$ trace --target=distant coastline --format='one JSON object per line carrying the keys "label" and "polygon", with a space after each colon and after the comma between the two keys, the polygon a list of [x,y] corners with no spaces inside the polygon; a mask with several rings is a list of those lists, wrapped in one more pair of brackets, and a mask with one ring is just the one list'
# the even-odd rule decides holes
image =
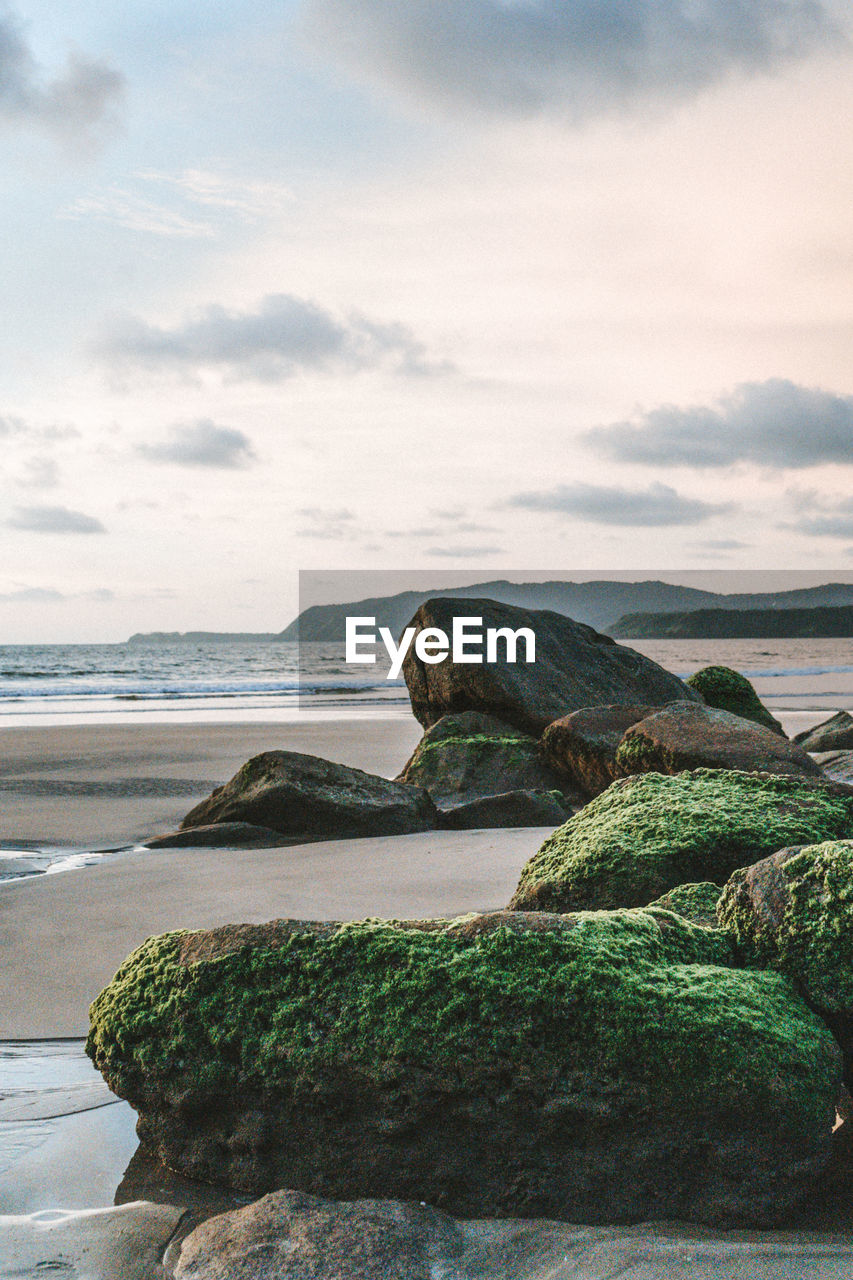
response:
{"label": "distant coastline", "polygon": [[692,639],[835,638],[853,637],[853,606],[780,609],[729,610],[720,608],[673,613],[635,613],[621,618],[611,632],[617,639]]}

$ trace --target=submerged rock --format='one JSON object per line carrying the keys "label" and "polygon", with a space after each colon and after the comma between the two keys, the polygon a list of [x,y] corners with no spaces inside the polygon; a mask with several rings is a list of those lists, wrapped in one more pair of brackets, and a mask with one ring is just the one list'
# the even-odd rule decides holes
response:
{"label": "submerged rock", "polygon": [[845,1054],[847,1086],[853,1085],[853,839],[781,849],[768,858],[736,871],[727,883],[717,910],[720,925],[730,932],[747,963],[771,966],[791,978],[810,1006],[816,1010],[834,1032]]}
{"label": "submerged rock", "polygon": [[574,791],[564,776],[559,774],[543,760],[536,739],[493,717],[475,711],[443,717],[427,730],[397,780],[425,788],[437,804],[443,806],[514,791]]}
{"label": "submerged rock", "polygon": [[450,656],[437,664],[425,664],[416,654],[412,643],[402,664],[414,715],[427,728],[446,715],[472,710],[493,716],[537,737],[552,722],[578,708],[618,702],[662,705],[675,700],[699,701],[701,696],[648,658],[563,615],[544,610],[529,610],[484,599],[459,599],[440,597],[420,605],[409,625],[419,630],[438,628],[450,635],[455,615],[481,617],[483,629],[533,629],[536,639],[535,663],[524,662],[524,643],[519,643],[519,660],[513,663],[505,661],[503,642],[499,648],[502,660],[478,664],[457,663]]}
{"label": "submerged rock", "polygon": [[619,780],[551,835],[524,868],[510,907],[515,910],[552,911],[644,906],[679,884],[702,881],[724,883],[733,871],[794,842],[818,841],[853,836],[853,791],[839,785],[797,778],[718,770],[699,770],[670,776],[643,774]]}
{"label": "submerged rock", "polygon": [[417,787],[382,778],[345,765],[293,751],[270,751],[250,759],[227,784],[218,788],[183,819],[181,830],[214,824],[244,823],[266,827],[296,840],[330,839],[403,834],[433,829],[439,818],[429,794]]}
{"label": "submerged rock", "polygon": [[653,772],[673,774],[686,769],[713,768],[820,777],[823,772],[806,752],[772,730],[717,708],[685,703],[673,703],[639,721],[626,731],[616,752],[616,764],[623,774]]}
{"label": "submerged rock", "polygon": [[848,712],[843,710],[811,729],[795,735],[794,740],[803,750],[815,753],[834,751],[847,751],[853,749],[853,716]]}
{"label": "submerged rock", "polygon": [[93,1004],[88,1051],[114,1091],[138,1109],[140,1139],[172,1167],[190,1176],[257,1192],[283,1186],[342,1199],[375,1196],[424,1201],[465,1216],[548,1216],[597,1223],[675,1217],[720,1223],[776,1221],[806,1194],[828,1159],[841,1056],[831,1035],[780,973],[733,970],[727,937],[662,910],[552,916],[501,912],[449,921],[314,923],[287,920],[151,938],[130,957]]}
{"label": "submerged rock", "polygon": [[593,796],[601,793],[618,777],[624,776],[616,761],[616,753],[626,730],[657,709],[648,705],[614,704],[581,708],[547,726],[541,740],[543,753],[547,761],[569,778],[588,795]]}
{"label": "submerged rock", "polygon": [[708,666],[688,677],[686,684],[697,691],[708,705],[762,725],[786,738],[783,727],[763,705],[750,681],[738,671],[725,666]]}

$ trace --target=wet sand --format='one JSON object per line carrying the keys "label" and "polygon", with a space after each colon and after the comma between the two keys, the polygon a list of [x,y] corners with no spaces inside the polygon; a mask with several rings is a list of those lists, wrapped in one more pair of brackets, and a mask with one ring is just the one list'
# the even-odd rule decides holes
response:
{"label": "wet sand", "polygon": [[413,717],[390,719],[354,719],[276,723],[83,726],[0,729],[0,842],[30,841],[75,846],[127,845],[176,827],[191,807],[232,775],[249,758],[265,750],[288,749],[318,755],[386,776],[394,776],[403,766],[423,731]]}

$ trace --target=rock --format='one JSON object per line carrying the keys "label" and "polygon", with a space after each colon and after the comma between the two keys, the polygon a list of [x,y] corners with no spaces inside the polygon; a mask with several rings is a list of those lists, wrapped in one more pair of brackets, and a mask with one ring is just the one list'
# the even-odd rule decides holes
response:
{"label": "rock", "polygon": [[524,790],[517,790],[500,794],[481,797],[463,804],[458,804],[441,810],[441,826],[452,829],[546,827],[552,828],[562,824],[572,812],[561,793]]}
{"label": "rock", "polygon": [[762,725],[783,737],[787,737],[782,726],[763,705],[749,680],[739,672],[724,666],[709,666],[698,671],[687,679],[686,684],[697,691],[708,705]]}
{"label": "rock", "polygon": [[729,931],[748,963],[774,967],[792,979],[805,999],[833,1031],[845,1055],[845,1079],[849,1088],[853,1081],[853,839],[780,849],[769,857],[735,872],[727,883],[717,910],[720,926]]}
{"label": "rock", "polygon": [[565,616],[545,610],[529,610],[484,599],[435,598],[419,606],[409,625],[421,630],[436,627],[451,635],[454,616],[481,617],[486,628],[532,629],[536,637],[536,661],[530,664],[523,661],[524,645],[519,645],[519,661],[475,664],[456,663],[449,657],[437,664],[425,664],[417,656],[413,642],[402,666],[415,717],[427,728],[445,715],[474,710],[493,716],[538,737],[549,723],[581,707],[619,702],[661,705],[676,700],[699,701],[699,695],[670,673],[642,655]]}
{"label": "rock", "polygon": [[427,730],[397,780],[425,788],[437,804],[445,806],[463,801],[515,791],[574,791],[563,775],[559,774],[542,759],[536,739],[493,717],[471,711],[453,715],[444,716]]}
{"label": "rock", "polygon": [[847,751],[853,749],[853,717],[846,711],[842,710],[810,730],[795,735],[793,740],[805,751],[812,752]]}
{"label": "rock", "polygon": [[669,1224],[620,1227],[582,1227],[551,1221],[457,1221],[427,1206],[379,1200],[342,1203],[281,1190],[242,1210],[204,1223],[183,1242],[182,1250],[171,1246],[165,1259],[172,1267],[180,1256],[174,1280],[359,1280],[618,1280],[787,1280],[848,1280],[853,1268],[853,1247],[844,1237],[728,1232],[721,1234]]}
{"label": "rock", "polygon": [[182,847],[252,848],[282,846],[282,836],[280,832],[243,822],[223,822],[203,825],[169,833],[147,840],[144,847],[151,849]]}
{"label": "rock", "polygon": [[813,757],[827,778],[848,785],[853,785],[853,751],[815,752]]}
{"label": "rock", "polygon": [[657,908],[672,911],[693,923],[713,927],[717,926],[716,907],[723,890],[722,886],[709,882],[699,882],[680,885],[670,890],[649,905],[649,909]]}
{"label": "rock", "polygon": [[668,911],[553,916],[499,912],[450,921],[319,923],[280,921],[148,938],[93,1003],[88,1051],[112,1088],[139,1112],[139,1138],[176,1171],[257,1193],[283,1187],[349,1200],[372,1195],[428,1202],[448,1212],[482,1216],[532,1215],[600,1222],[672,1217],[723,1223],[776,1221],[806,1194],[827,1160],[840,1076],[840,1053],[830,1033],[779,973],[731,969],[732,948],[722,932],[695,926]]}
{"label": "rock", "polygon": [[625,775],[649,772],[672,774],[687,769],[710,768],[821,777],[822,770],[802,749],[768,728],[716,708],[684,703],[674,703],[642,719],[626,731],[616,753],[616,764]]}
{"label": "rock", "polygon": [[183,1215],[183,1209],[175,1206],[139,1202],[116,1208],[89,1209],[80,1211],[46,1210],[29,1215],[0,1217],[0,1279],[27,1280],[31,1277],[55,1277],[59,1280],[151,1280],[162,1273],[159,1268],[160,1260]]}
{"label": "rock", "polygon": [[701,880],[724,884],[733,871],[794,841],[836,839],[853,835],[853,791],[835,784],[797,778],[717,770],[700,770],[670,776],[647,774],[618,780],[550,836],[526,865],[510,905],[512,910],[555,911],[644,906],[676,886]]}
{"label": "rock", "polygon": [[602,793],[617,777],[624,776],[616,763],[616,752],[626,730],[657,709],[647,705],[615,704],[582,708],[547,725],[541,740],[543,754],[546,760],[568,777],[588,795],[593,796]]}
{"label": "rock", "polygon": [[181,830],[222,823],[242,823],[264,826],[298,841],[403,834],[433,829],[439,818],[429,794],[416,787],[389,780],[313,756],[289,751],[270,751],[250,759],[227,784],[214,790],[210,797],[195,807],[182,821]]}

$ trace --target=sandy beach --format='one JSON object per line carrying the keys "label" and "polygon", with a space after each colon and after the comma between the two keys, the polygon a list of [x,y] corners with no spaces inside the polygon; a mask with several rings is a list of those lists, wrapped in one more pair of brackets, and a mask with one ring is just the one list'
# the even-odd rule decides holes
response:
{"label": "sandy beach", "polygon": [[[186,849],[120,853],[94,866],[56,875],[34,876],[0,886],[0,931],[5,959],[0,970],[0,1039],[84,1036],[88,1028],[88,1005],[128,953],[147,936],[172,929],[209,927],[233,921],[259,922],[286,916],[321,919],[447,915],[504,905],[515,886],[520,868],[548,832],[537,829],[448,832],[248,850]],[[266,748],[285,747],[320,754],[379,773],[396,774],[421,733],[415,720],[396,719],[275,725],[156,726],[7,731],[1,738],[3,815],[0,839],[122,845],[175,827],[189,808],[250,756]],[[165,780],[176,788],[168,798],[156,791]]]}

